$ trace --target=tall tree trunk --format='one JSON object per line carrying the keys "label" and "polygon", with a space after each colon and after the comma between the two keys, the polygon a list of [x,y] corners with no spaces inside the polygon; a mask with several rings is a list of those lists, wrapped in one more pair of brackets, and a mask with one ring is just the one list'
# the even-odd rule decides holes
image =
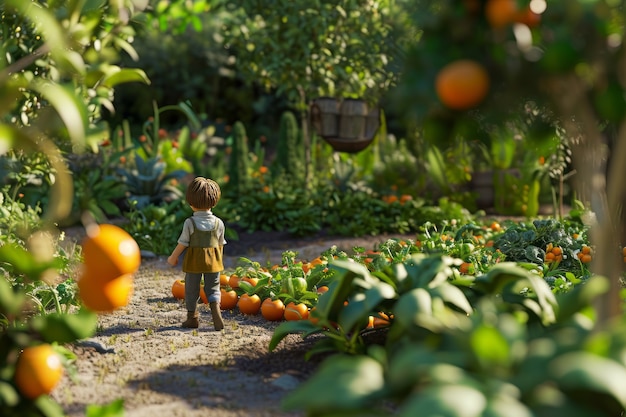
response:
{"label": "tall tree trunk", "polygon": [[593,273],[607,277],[610,282],[610,290],[595,302],[598,314],[598,323],[601,328],[615,317],[621,316],[620,285],[620,278],[622,270],[622,260],[619,237],[624,223],[620,211],[620,207],[624,198],[623,180],[626,176],[626,164],[619,162],[626,160],[626,123],[622,123],[611,157],[616,161],[607,171],[608,146],[599,128],[600,124],[589,102],[586,88],[583,82],[575,76],[559,78],[550,83],[550,93],[565,124],[564,128],[570,138],[576,138],[572,147],[572,158],[577,174],[574,178],[579,195],[585,196],[595,218],[591,220],[590,239],[596,250],[591,267]]}

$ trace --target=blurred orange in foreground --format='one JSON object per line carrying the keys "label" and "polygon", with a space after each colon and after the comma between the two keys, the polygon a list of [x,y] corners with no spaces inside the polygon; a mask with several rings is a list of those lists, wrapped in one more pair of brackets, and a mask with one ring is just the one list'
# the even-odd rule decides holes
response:
{"label": "blurred orange in foreground", "polygon": [[109,224],[104,224],[100,225],[93,225],[87,226],[87,235],[83,240],[81,245],[85,265],[94,272],[92,278],[104,281],[111,280],[126,274],[134,274],[138,269],[141,262],[140,248],[136,242],[128,232],[117,226]]}
{"label": "blurred orange in foreground", "polygon": [[108,313],[127,305],[130,300],[133,289],[133,274],[126,274],[114,279],[104,282],[91,278],[87,272],[78,282],[78,286],[83,304],[90,310],[101,313]]}
{"label": "blurred orange in foreground", "polygon": [[60,357],[49,344],[41,344],[41,345],[25,348],[21,353],[18,358],[15,371],[14,381],[20,392],[26,397],[30,399],[35,399],[40,396],[51,392],[58,383],[62,377],[64,370]]}

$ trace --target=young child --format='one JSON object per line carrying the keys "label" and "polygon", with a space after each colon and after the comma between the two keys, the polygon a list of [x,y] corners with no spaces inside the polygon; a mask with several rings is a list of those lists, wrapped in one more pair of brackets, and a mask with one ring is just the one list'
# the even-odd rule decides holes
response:
{"label": "young child", "polygon": [[224,236],[225,228],[223,221],[214,215],[211,210],[218,202],[221,196],[221,190],[218,184],[213,180],[197,176],[188,187],[186,194],[186,200],[193,210],[193,215],[185,220],[177,245],[167,260],[169,265],[177,266],[180,255],[185,251],[181,269],[185,272],[185,302],[188,313],[187,320],[182,323],[183,328],[199,328],[199,317],[197,306],[200,294],[200,281],[204,277],[204,287],[209,303],[215,330],[218,331],[224,328],[220,307],[220,274],[223,270],[223,248],[226,243]]}

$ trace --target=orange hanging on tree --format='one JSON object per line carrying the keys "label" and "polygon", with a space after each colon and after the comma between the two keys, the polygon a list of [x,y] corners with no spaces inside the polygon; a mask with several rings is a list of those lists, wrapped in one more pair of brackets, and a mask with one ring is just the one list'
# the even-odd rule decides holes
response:
{"label": "orange hanging on tree", "polygon": [[488,74],[485,68],[477,62],[472,60],[465,59],[452,62],[441,69],[437,75],[435,83],[437,96],[444,105],[451,109],[458,110],[466,110],[474,107],[480,104],[486,96],[489,90],[490,83]]}

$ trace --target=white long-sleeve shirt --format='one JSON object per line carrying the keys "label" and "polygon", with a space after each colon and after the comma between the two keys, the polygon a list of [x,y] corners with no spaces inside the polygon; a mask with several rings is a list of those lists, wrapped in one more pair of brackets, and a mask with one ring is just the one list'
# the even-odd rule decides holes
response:
{"label": "white long-sleeve shirt", "polygon": [[[195,223],[198,230],[206,231],[213,230],[214,224],[217,229],[217,235],[220,245],[226,245],[227,243],[225,239],[225,227],[223,221],[213,214],[211,210],[198,210],[193,213],[193,220]],[[189,247],[190,236],[194,229],[191,218],[187,218],[183,225],[183,229],[177,243]]]}

